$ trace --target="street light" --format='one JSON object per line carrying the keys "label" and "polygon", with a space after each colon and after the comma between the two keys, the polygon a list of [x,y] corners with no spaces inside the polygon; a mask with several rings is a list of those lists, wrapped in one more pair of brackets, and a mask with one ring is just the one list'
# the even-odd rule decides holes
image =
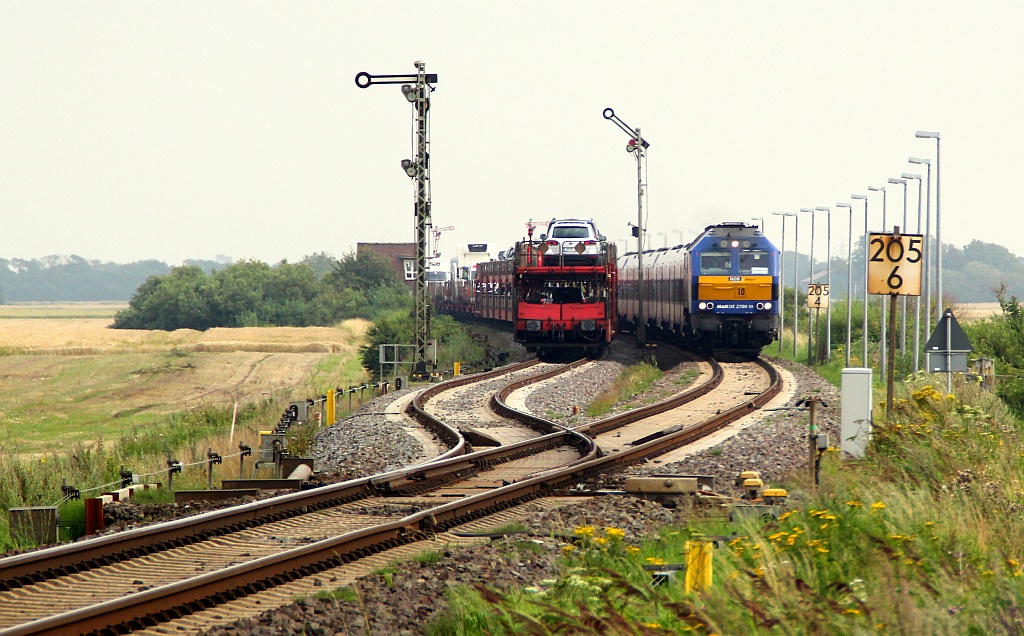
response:
{"label": "street light", "polygon": [[657,235],[663,237],[663,247],[666,248],[668,247],[668,234],[664,232],[657,232]]}
{"label": "street light", "polygon": [[765,217],[752,217],[752,220],[757,221],[759,221],[759,227],[763,235],[765,231],[764,218]]}
{"label": "street light", "polygon": [[852,199],[864,201],[864,252],[863,256],[864,268],[864,275],[863,280],[864,284],[863,297],[863,322],[862,326],[863,334],[863,343],[862,366],[866,368],[870,366],[868,363],[868,293],[867,289],[868,265],[868,196],[861,194],[851,194]]}
{"label": "street light", "polygon": [[845,366],[850,367],[851,330],[852,316],[852,220],[852,204],[848,203],[836,203],[836,208],[847,208],[849,215],[849,229],[848,252],[847,264],[848,274],[846,301],[847,307],[846,328]]}
{"label": "street light", "polygon": [[[772,215],[782,216],[782,238],[780,264],[780,291],[779,302],[780,324],[779,351],[781,355],[783,345],[784,327],[785,316],[784,309],[784,271],[785,249],[785,223],[786,217],[793,217],[798,219],[796,214],[780,212],[772,212]],[[796,291],[796,250],[794,250],[794,358],[796,355],[796,308],[797,304]]]}
{"label": "street light", "polygon": [[[920,371],[920,329],[921,307],[921,300],[920,295],[914,298],[915,309],[913,351],[913,366],[915,373]],[[917,205],[918,203],[916,233],[921,234],[921,208],[922,178],[920,174],[901,173],[901,178],[906,179],[915,179],[918,183],[918,190]],[[927,267],[925,264],[925,269],[927,272]]]}
{"label": "street light", "polygon": [[924,306],[925,326],[924,330],[925,334],[930,334],[931,312],[931,274],[929,273],[931,260],[931,236],[930,231],[931,223],[930,219],[931,203],[931,160],[924,158],[908,157],[908,162],[927,166],[926,209],[925,219],[924,266],[924,278],[923,283],[925,291]]}
{"label": "street light", "polygon": [[935,160],[936,170],[936,272],[936,303],[935,318],[937,326],[941,318],[943,310],[942,279],[941,221],[940,166],[940,132],[917,131],[914,135],[918,138],[936,139],[936,156]]}
{"label": "street light", "polygon": [[[880,376],[885,377],[887,356],[887,313],[886,300],[884,295],[880,298],[881,310],[880,333],[880,360],[879,362]],[[883,198],[882,233],[887,233],[886,212],[886,190],[885,186],[879,187],[869,186],[868,191],[881,191]]]}
{"label": "street light", "polygon": [[[814,285],[814,247],[815,225],[815,217],[813,208],[801,208],[799,211],[803,213],[810,213],[812,222],[811,229],[810,254],[810,262],[809,285]],[[810,312],[808,312],[808,362],[809,366],[813,366],[813,354],[812,341],[813,337],[812,330],[812,322],[810,318]]]}
{"label": "street light", "polygon": [[[901,317],[900,336],[901,340],[900,351],[901,358],[906,356],[906,309],[907,297],[901,294]],[[907,233],[907,183],[905,179],[888,178],[888,183],[893,184],[898,184],[903,186],[903,221],[902,232]]]}
{"label": "street light", "polygon": [[683,235],[683,231],[679,230],[673,230],[673,232],[679,235],[679,245],[683,245],[684,243]]}
{"label": "street light", "polygon": [[[815,210],[820,211],[825,211],[827,214],[827,248],[826,253],[827,257],[826,278],[831,290],[831,249],[830,245],[831,239],[831,211],[829,207],[816,207]],[[826,356],[825,363],[827,364],[831,358],[831,302],[829,302],[826,311]]]}

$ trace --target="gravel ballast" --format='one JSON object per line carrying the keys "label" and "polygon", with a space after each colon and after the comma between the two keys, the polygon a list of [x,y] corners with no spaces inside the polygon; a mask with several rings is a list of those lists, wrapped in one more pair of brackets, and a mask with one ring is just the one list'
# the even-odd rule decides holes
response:
{"label": "gravel ballast", "polygon": [[[484,584],[498,590],[529,586],[555,577],[564,541],[550,536],[571,533],[575,526],[615,527],[623,529],[631,542],[667,524],[685,524],[687,512],[627,496],[606,496],[552,510],[530,513],[524,523],[537,535],[528,539],[535,547],[527,552],[515,547],[524,537],[500,539],[488,545],[448,550],[440,561],[429,565],[413,561],[396,564],[390,577],[371,575],[358,580],[351,591],[356,600],[314,598],[204,633],[212,635],[237,634],[386,634],[411,635],[423,633],[423,628],[446,607],[446,592],[452,585]],[[717,491],[738,496],[741,490],[733,486],[734,477],[742,470],[758,470],[766,485],[807,464],[807,412],[793,408],[798,400],[811,394],[824,401],[818,412],[818,424],[834,443],[838,438],[840,408],[837,389],[808,368],[785,361],[773,361],[788,370],[796,385],[786,407],[759,415],[754,422],[722,442],[677,462],[649,464],[634,469],[631,474],[673,473],[713,475]],[[559,423],[584,423],[585,414],[572,415],[574,405],[583,411],[590,400],[608,387],[626,366],[654,356],[667,376],[649,391],[666,391],[681,374],[692,373],[696,366],[669,346],[639,351],[623,342],[612,348],[609,356],[561,383],[551,383],[527,397],[527,408],[544,418],[557,414]]]}

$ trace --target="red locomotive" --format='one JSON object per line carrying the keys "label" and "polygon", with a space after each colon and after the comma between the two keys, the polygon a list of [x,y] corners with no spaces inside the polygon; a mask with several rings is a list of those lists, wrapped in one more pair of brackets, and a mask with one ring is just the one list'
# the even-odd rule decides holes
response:
{"label": "red locomotive", "polygon": [[466,278],[434,285],[433,293],[435,310],[463,319],[507,326],[513,330],[515,340],[542,357],[555,349],[579,349],[598,356],[610,343],[616,328],[616,290],[617,276],[615,247],[598,234],[590,221],[553,220],[539,241],[528,240],[519,243],[502,259],[477,264],[474,270],[466,271]]}

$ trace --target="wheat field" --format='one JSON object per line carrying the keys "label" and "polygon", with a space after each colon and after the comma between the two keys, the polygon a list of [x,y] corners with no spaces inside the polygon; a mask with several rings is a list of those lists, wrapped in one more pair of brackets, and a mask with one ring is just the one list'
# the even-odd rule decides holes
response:
{"label": "wheat field", "polygon": [[283,327],[162,331],[109,329],[117,306],[28,304],[0,306],[0,437],[29,449],[49,450],[71,441],[83,441],[120,434],[132,427],[145,426],[170,413],[272,399],[303,399],[330,388],[358,381],[362,374],[356,356],[369,322],[352,319],[331,327]]}

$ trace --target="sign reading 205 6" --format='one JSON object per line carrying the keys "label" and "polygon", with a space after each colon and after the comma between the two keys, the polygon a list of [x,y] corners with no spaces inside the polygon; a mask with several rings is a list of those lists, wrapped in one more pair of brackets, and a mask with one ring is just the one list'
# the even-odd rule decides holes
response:
{"label": "sign reading 205 6", "polygon": [[879,295],[898,295],[921,296],[921,272],[923,257],[923,235],[871,233],[869,237],[868,250],[868,293]]}

